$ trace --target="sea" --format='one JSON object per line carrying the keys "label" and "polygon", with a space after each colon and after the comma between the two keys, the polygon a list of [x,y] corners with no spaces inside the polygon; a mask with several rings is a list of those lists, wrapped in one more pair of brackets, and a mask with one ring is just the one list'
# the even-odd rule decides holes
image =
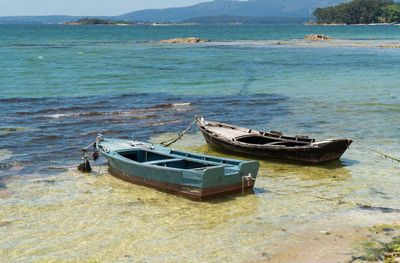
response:
{"label": "sea", "polygon": [[[400,49],[386,47],[400,44],[400,27],[396,25],[352,26],[285,25],[152,26],[146,25],[124,26],[64,25],[0,25],[0,262],[300,262],[299,255],[307,262],[330,262],[318,259],[330,253],[337,253],[336,262],[351,257],[353,231],[366,227],[400,222],[400,163],[370,150],[364,146],[400,159]],[[200,202],[122,181],[110,176],[104,157],[92,163],[93,171],[89,174],[79,173],[75,167],[81,162],[81,148],[90,144],[100,132],[105,136],[158,143],[173,138],[191,122],[196,114],[208,119],[263,130],[278,130],[290,135],[302,134],[319,139],[350,137],[354,142],[340,160],[317,165],[310,165],[263,159],[254,190]],[[199,153],[242,159],[258,159],[224,153],[208,147],[197,128],[193,128],[171,147]],[[351,243],[341,251],[329,251],[329,244],[313,248],[314,254],[303,254],[322,237],[328,235]],[[183,37],[195,37],[212,41],[204,43],[188,44],[163,44],[156,41]],[[307,34],[323,34],[336,40],[316,42],[303,40]]]}

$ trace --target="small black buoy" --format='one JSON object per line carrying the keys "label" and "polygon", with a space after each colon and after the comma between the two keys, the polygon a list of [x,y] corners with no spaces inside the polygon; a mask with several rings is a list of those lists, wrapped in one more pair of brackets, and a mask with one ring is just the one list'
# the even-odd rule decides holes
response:
{"label": "small black buoy", "polygon": [[89,160],[84,161],[83,163],[79,164],[77,168],[78,168],[78,170],[82,172],[89,173],[91,172],[91,168]]}

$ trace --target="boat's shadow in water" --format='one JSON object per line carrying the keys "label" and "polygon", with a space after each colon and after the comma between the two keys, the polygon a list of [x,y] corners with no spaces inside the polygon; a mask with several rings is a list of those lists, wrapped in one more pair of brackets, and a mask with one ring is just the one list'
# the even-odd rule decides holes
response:
{"label": "boat's shadow in water", "polygon": [[252,189],[248,189],[242,192],[233,193],[212,198],[208,199],[197,200],[188,198],[189,199],[196,202],[200,202],[204,203],[204,202],[212,204],[218,204],[232,201],[236,201],[240,199],[241,198],[245,198],[250,196],[257,195],[263,193],[267,193],[271,191],[260,188],[255,187]]}

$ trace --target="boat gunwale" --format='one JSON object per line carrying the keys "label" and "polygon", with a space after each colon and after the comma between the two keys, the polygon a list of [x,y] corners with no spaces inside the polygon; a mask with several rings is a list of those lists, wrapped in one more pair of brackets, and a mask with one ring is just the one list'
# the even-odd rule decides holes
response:
{"label": "boat gunwale", "polygon": [[[111,158],[116,159],[122,160],[121,161],[140,166],[147,167],[153,169],[169,170],[176,171],[189,171],[197,173],[202,174],[207,170],[210,169],[214,169],[220,167],[224,167],[227,165],[221,165],[209,167],[209,168],[205,167],[205,168],[201,170],[197,169],[197,170],[192,169],[188,169],[171,167],[162,166],[152,163],[148,163],[153,161],[145,162],[140,162],[132,160],[119,154],[115,151],[113,151],[117,154],[113,154],[115,155],[102,152]],[[179,161],[180,160],[186,160],[179,157]],[[171,159],[166,159],[162,161],[167,161]],[[175,162],[178,158],[174,158],[175,160],[174,159]],[[142,148],[139,149],[142,150]]]}
{"label": "boat gunwale", "polygon": [[[154,148],[148,148],[146,146],[142,147],[129,145],[128,147],[115,150],[109,150],[111,153],[111,151],[115,152],[120,151],[128,151],[134,149],[150,151],[154,151],[155,153],[160,154],[160,153],[155,150],[152,150],[155,148],[160,149],[167,149],[171,151],[179,152],[187,154],[197,155],[198,156],[216,159],[218,159],[222,161],[229,161],[238,164],[232,164],[232,166],[237,166],[244,163],[249,163],[254,162],[256,161],[252,161],[236,159],[227,157],[222,157],[214,156],[203,154],[190,152],[167,147],[151,143],[147,143]],[[176,154],[170,153],[161,153],[164,155],[171,155],[176,156],[179,158],[187,158],[195,160],[201,160],[196,158],[192,158],[188,156],[184,156]],[[107,141],[105,143],[109,143],[118,142],[126,142],[129,140],[121,139],[114,139],[106,138]],[[104,140],[102,140],[96,144],[100,147],[102,145],[102,141],[104,143]],[[106,152],[103,148],[102,152]],[[202,160],[207,162],[209,162],[206,160]]]}
{"label": "boat gunwale", "polygon": [[[154,161],[142,162],[135,161],[124,156],[119,153],[124,151],[128,152],[138,150],[142,150],[153,153],[160,154],[158,151],[153,150],[140,147],[134,147],[130,148],[115,150],[111,150],[108,152],[101,150],[102,154],[104,154],[114,159],[118,159],[125,162],[154,169],[170,170],[175,171],[188,171],[200,174],[204,174],[207,170],[216,169],[222,167],[229,167],[237,169],[240,173],[240,168],[243,163],[251,163],[255,161],[247,161],[237,160],[229,158],[224,158],[199,154],[195,154],[200,156],[220,159],[222,161],[226,160],[238,163],[236,165],[232,164],[215,162],[211,161],[198,159],[185,156],[163,153],[161,155],[169,157],[173,157],[173,159],[185,160],[193,162],[200,163],[205,165],[204,169],[196,169],[192,168],[190,169],[171,167],[160,166],[153,163],[148,163]],[[162,161],[167,161],[172,159],[166,159]],[[228,176],[225,172],[225,170],[223,175]],[[179,151],[185,153],[185,151]],[[178,151],[178,150],[172,149]]]}

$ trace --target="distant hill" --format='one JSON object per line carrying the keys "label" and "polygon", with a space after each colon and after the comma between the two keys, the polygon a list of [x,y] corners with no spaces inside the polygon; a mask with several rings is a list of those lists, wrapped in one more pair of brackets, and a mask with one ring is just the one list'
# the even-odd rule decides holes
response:
{"label": "distant hill", "polygon": [[180,21],[183,23],[209,24],[270,24],[285,23],[292,24],[303,23],[307,22],[307,18],[301,17],[300,18],[294,17],[258,17],[236,16],[206,16],[204,17],[200,17],[187,19]]}
{"label": "distant hill", "polygon": [[[317,8],[321,8],[349,1],[343,0],[251,0],[246,1],[228,0],[215,0],[210,2],[206,2],[186,7],[159,9],[153,9],[137,11],[132,12],[118,16],[96,17],[103,19],[143,22],[179,22],[201,17],[208,17],[215,20],[217,16],[240,17],[298,17],[302,17],[306,18],[312,16],[312,12]],[[87,17],[88,16],[18,16],[16,17],[0,17],[0,24],[46,24],[50,23],[55,24],[68,22]],[[271,19],[280,22],[286,19]]]}
{"label": "distant hill", "polygon": [[250,0],[246,1],[224,0],[214,0],[216,1],[202,3],[187,7],[160,9],[153,9],[137,11],[125,14],[118,17],[119,19],[137,21],[175,22],[198,17],[224,16],[230,16],[265,17],[269,16],[280,17],[311,17],[313,11],[317,8],[332,5],[348,1],[342,0],[279,0]]}

